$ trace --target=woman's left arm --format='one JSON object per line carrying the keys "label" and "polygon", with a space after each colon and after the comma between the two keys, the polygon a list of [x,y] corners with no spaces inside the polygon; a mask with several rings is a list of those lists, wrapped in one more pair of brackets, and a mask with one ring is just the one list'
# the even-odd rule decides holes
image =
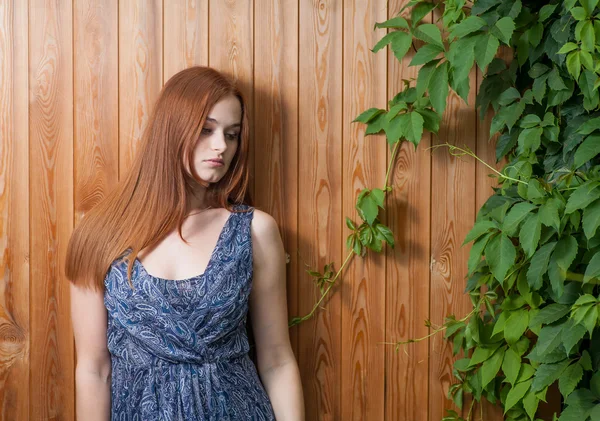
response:
{"label": "woman's left arm", "polygon": [[301,381],[298,365],[292,350],[289,337],[286,286],[285,254],[279,230],[275,220],[267,213],[255,210],[251,227],[253,250],[253,284],[250,300],[249,309],[256,346],[258,367],[259,374],[271,401],[277,421],[305,421],[305,414]]}

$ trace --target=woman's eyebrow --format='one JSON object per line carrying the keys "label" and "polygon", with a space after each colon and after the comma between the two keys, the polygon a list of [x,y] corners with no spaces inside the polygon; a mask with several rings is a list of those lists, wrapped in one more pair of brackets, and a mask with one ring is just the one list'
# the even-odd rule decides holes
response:
{"label": "woman's eyebrow", "polygon": [[[206,120],[209,122],[217,124],[219,123],[216,119],[209,117],[208,116]],[[239,127],[241,127],[241,123],[238,123],[228,126],[228,128]]]}

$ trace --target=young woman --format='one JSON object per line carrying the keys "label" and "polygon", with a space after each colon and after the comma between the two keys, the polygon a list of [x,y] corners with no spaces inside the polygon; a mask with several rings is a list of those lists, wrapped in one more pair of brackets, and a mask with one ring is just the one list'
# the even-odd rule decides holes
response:
{"label": "young woman", "polygon": [[[277,225],[271,216],[252,207],[247,191],[249,139],[247,109],[241,92],[230,79],[207,67],[192,67],[179,72],[166,83],[157,101],[130,172],[124,180],[76,226],[70,241],[66,261],[66,274],[71,283],[72,318],[77,354],[76,381],[76,404],[78,420],[179,420],[262,420],[293,421],[304,420],[303,398],[298,367],[291,349],[287,325],[284,252]],[[258,372],[249,356],[246,319],[249,312],[255,340]]]}

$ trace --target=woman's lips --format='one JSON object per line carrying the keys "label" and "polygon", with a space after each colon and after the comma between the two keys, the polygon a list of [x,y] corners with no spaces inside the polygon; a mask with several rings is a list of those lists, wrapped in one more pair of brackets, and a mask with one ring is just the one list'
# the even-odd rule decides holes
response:
{"label": "woman's lips", "polygon": [[207,160],[204,162],[207,162],[210,166],[219,167],[224,165],[224,162],[219,160]]}

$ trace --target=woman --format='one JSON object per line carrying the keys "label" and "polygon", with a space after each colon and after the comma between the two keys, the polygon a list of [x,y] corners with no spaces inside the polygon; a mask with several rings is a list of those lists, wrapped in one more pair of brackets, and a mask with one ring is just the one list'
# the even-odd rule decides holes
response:
{"label": "woman", "polygon": [[[298,367],[291,349],[287,324],[284,252],[277,225],[271,216],[252,207],[248,193],[248,118],[244,98],[234,83],[213,69],[193,66],[176,74],[164,85],[142,139],[139,151],[127,177],[77,225],[69,243],[65,272],[71,283],[72,319],[77,353],[76,384],[77,415],[79,420],[304,420],[303,398]],[[246,333],[246,317],[249,313],[255,340],[258,372],[248,356],[249,345]]]}

